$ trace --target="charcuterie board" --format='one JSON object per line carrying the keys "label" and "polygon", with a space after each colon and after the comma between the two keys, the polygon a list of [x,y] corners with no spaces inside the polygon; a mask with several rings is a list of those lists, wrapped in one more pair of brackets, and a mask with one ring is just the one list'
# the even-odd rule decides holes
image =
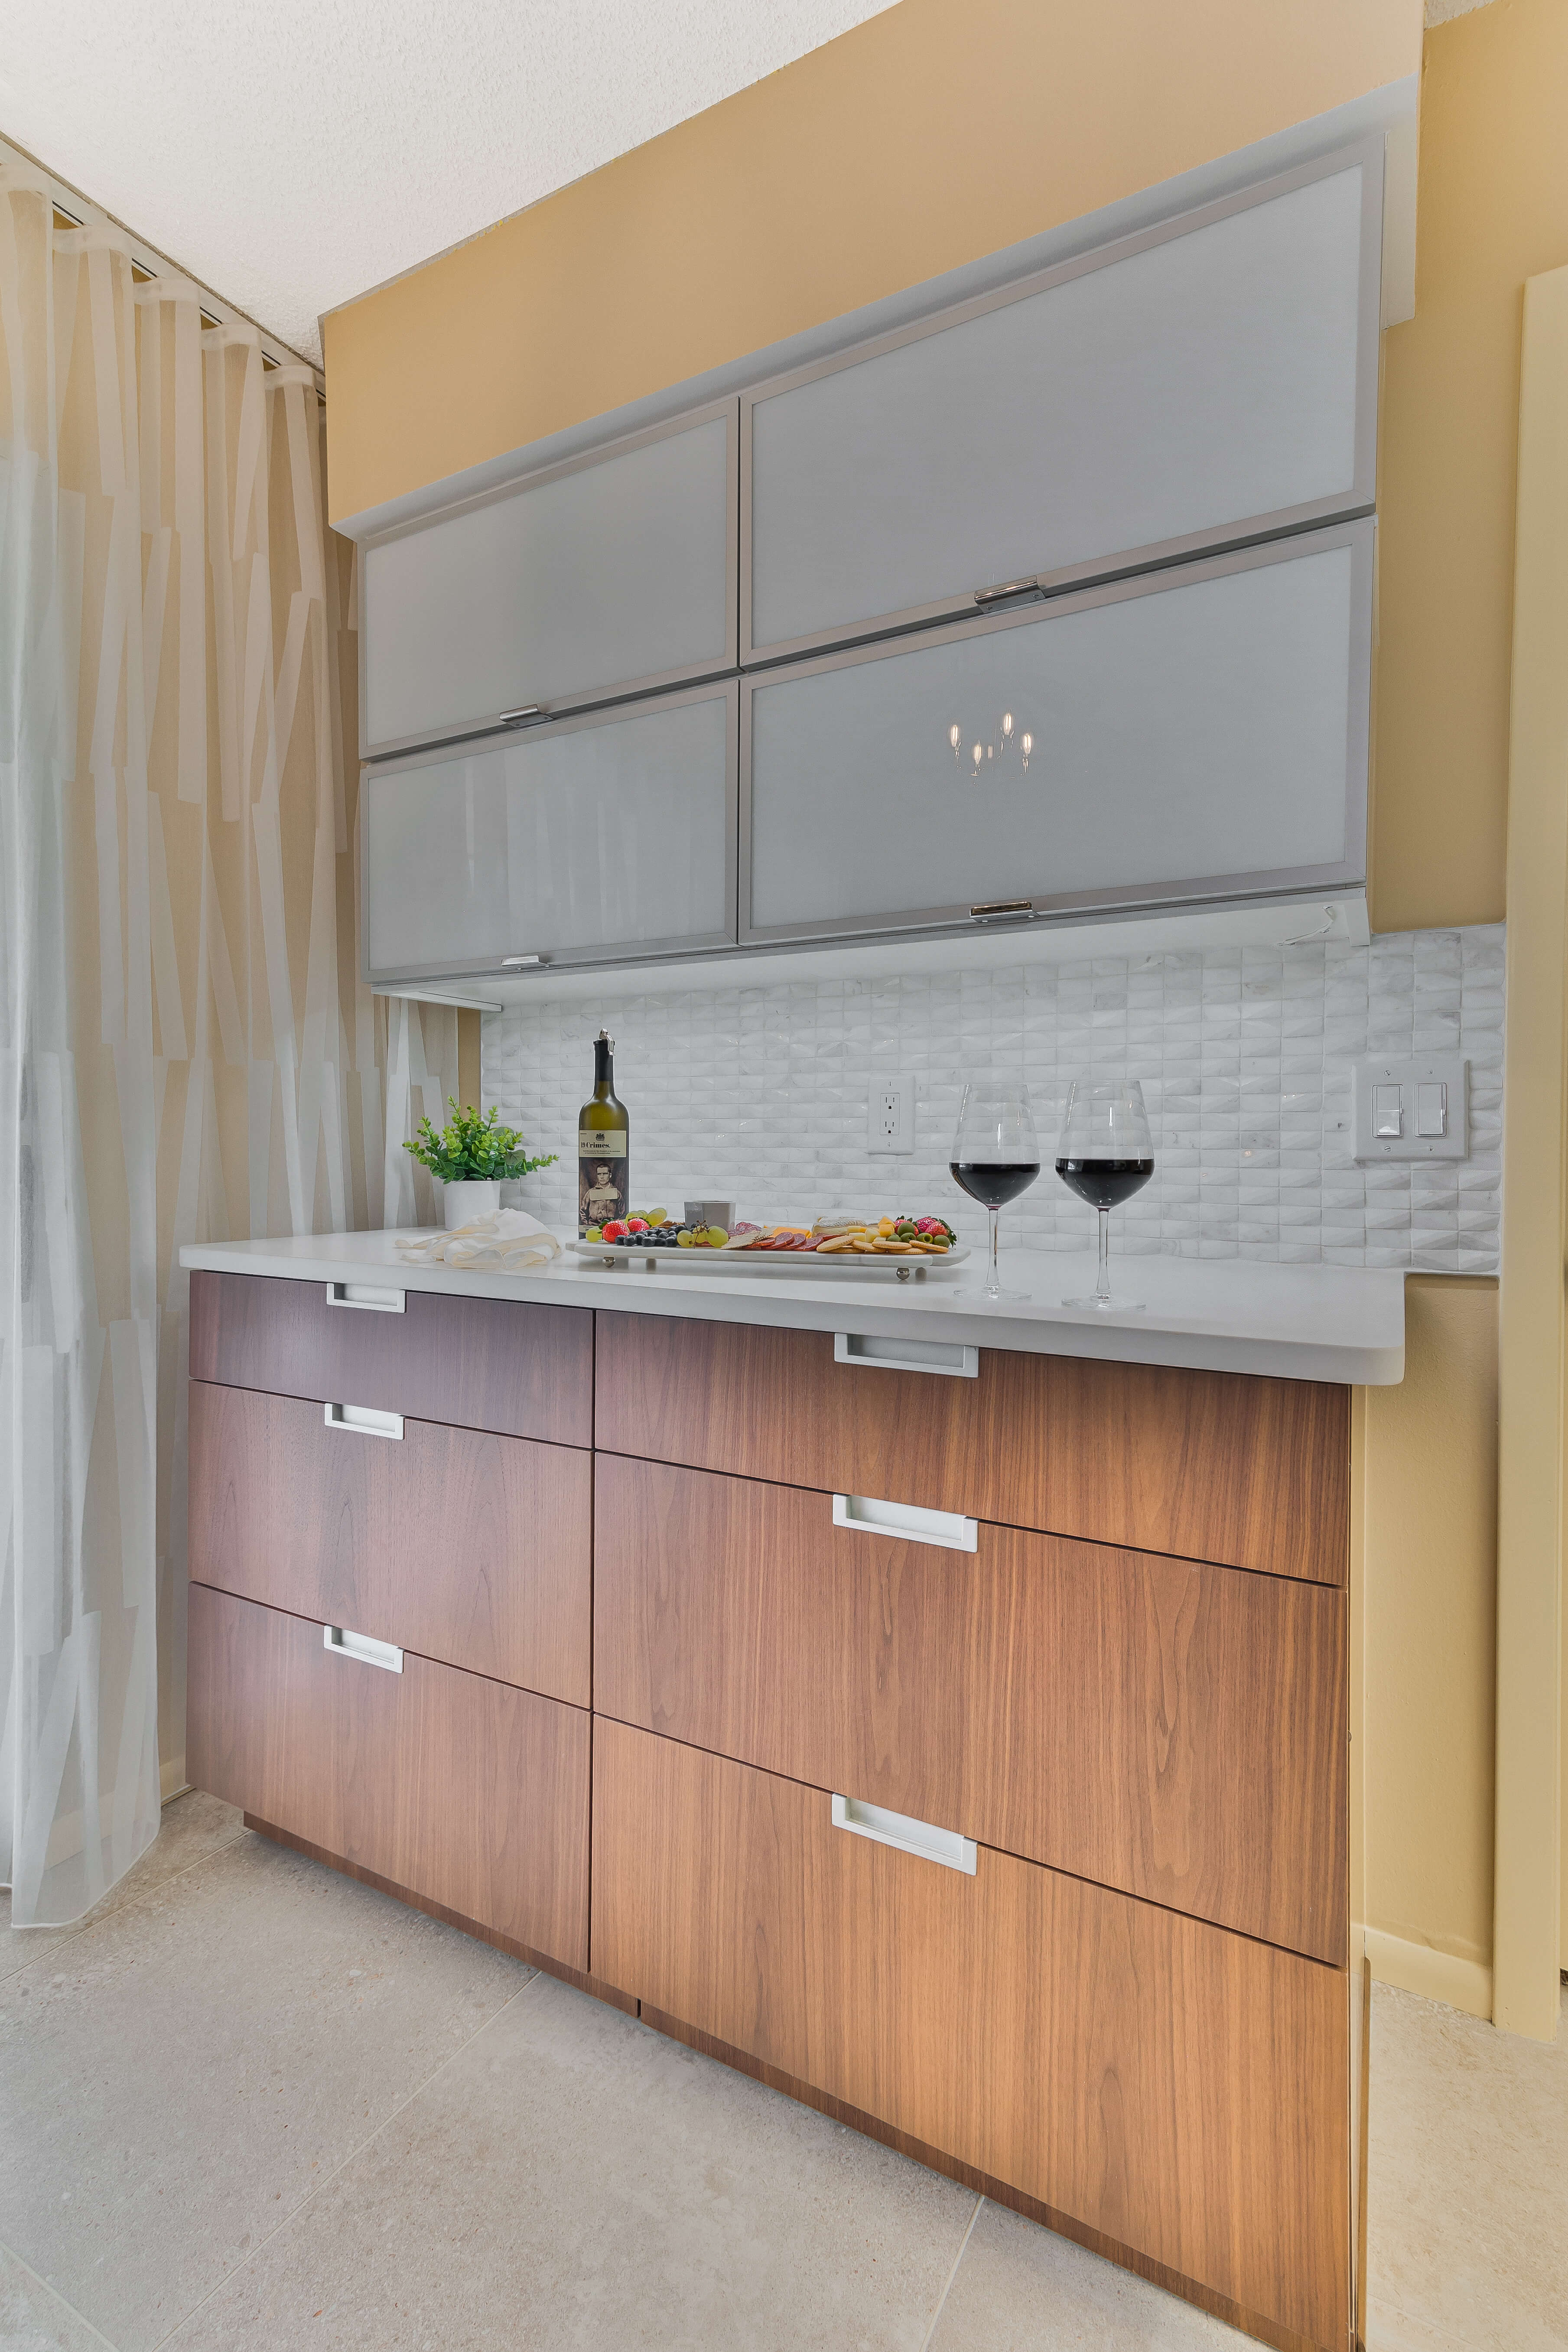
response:
{"label": "charcuterie board", "polygon": [[663,1268],[679,1275],[795,1276],[904,1281],[940,1277],[972,1255],[967,1246],[959,1244],[940,1256],[910,1257],[842,1253],[825,1256],[815,1252],[709,1249],[650,1250],[626,1244],[589,1243],[578,1240],[568,1244],[575,1255],[587,1263],[609,1268],[626,1265],[638,1271]]}

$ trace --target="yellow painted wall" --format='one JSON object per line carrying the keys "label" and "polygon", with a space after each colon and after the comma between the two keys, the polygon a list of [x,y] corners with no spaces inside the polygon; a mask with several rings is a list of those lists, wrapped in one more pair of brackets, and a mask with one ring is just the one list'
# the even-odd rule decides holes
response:
{"label": "yellow painted wall", "polygon": [[1422,82],[1415,317],[1384,334],[1379,489],[1379,637],[1375,692],[1376,752],[1372,846],[1372,920],[1376,930],[1498,920],[1503,914],[1515,457],[1523,279],[1568,261],[1568,5],[1563,0],[1492,0],[1426,36]]}
{"label": "yellow painted wall", "polygon": [[[1419,0],[1198,0],[1176,9],[1125,0],[905,0],[883,16],[325,322],[332,513],[344,517],[597,415],[1146,187],[1414,70],[1421,50]],[[1502,914],[1510,607],[1521,286],[1525,276],[1568,258],[1568,179],[1557,159],[1568,110],[1568,0],[1495,0],[1426,37],[1415,319],[1385,336],[1373,918],[1380,929],[1494,919]],[[1497,1297],[1493,1284],[1421,1278],[1410,1283],[1407,1381],[1367,1395],[1360,1481],[1364,1558],[1366,1916],[1384,1935],[1479,1969],[1490,1957]]]}
{"label": "yellow painted wall", "polygon": [[1366,1925],[1406,1942],[1486,1967],[1491,1953],[1498,1356],[1497,1287],[1493,1282],[1426,1276],[1406,1282],[1406,1372],[1403,1384],[1366,1391],[1363,1621],[1366,1702],[1363,1758]]}
{"label": "yellow painted wall", "polygon": [[1122,198],[1417,70],[1422,0],[900,0],[898,6],[324,320],[331,515],[340,519],[585,420]]}

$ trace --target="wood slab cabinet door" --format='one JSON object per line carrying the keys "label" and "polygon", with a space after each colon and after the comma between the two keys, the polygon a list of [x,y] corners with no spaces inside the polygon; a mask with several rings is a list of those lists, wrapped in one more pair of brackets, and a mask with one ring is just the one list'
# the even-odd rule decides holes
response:
{"label": "wood slab cabinet door", "polygon": [[1348,2337],[1348,1977],[1342,1972],[983,1847],[973,1874],[834,1827],[829,1794],[629,1727],[595,1721],[593,1968],[649,2005],[963,2161],[1311,2344],[1343,2350]]}
{"label": "wood slab cabinet door", "polygon": [[993,1845],[1343,1966],[1347,1957],[1347,1634],[1345,1594],[1322,1586],[980,1524],[973,1553],[836,1524],[826,1495],[600,1454],[595,1465],[595,1700],[599,1713],[952,1829]]}
{"label": "wood slab cabinet door", "polygon": [[316,1402],[192,1381],[189,1391],[189,1560],[194,1580],[586,1707],[591,1699],[592,1456],[585,1451],[407,1419],[400,1435],[329,1423]]}
{"label": "wood slab cabinet door", "polygon": [[584,1447],[593,1443],[593,1329],[589,1310],[405,1289],[397,1268],[386,1269],[384,1296],[405,1300],[400,1313],[356,1304],[328,1291],[382,1289],[374,1272],[347,1268],[353,1280],[345,1285],[198,1270],[191,1279],[190,1374],[195,1379],[314,1400],[354,1404],[468,1428]]}
{"label": "wood slab cabinet door", "polygon": [[327,1651],[321,1625],[195,1583],[189,1591],[187,1771],[194,1784],[270,1824],[574,1969],[586,1968],[590,1717],[582,1710],[405,1653],[401,1674]]}
{"label": "wood slab cabinet door", "polygon": [[595,1318],[596,1444],[602,1449],[785,1484],[920,1505],[1024,1528],[1334,1584],[1346,1580],[1349,1531],[1349,1391],[1338,1385],[980,1349],[977,1377],[953,1377],[835,1358],[835,1335],[603,1310]]}

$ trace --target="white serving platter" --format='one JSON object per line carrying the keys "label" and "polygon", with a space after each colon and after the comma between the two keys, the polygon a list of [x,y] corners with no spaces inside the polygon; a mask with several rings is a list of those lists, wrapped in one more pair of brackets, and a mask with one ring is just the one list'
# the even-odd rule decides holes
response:
{"label": "white serving platter", "polygon": [[666,1267],[678,1274],[705,1273],[719,1276],[763,1276],[910,1280],[942,1275],[972,1255],[967,1245],[956,1244],[941,1257],[904,1257],[837,1253],[825,1258],[814,1253],[710,1249],[642,1250],[576,1241],[568,1245],[580,1259],[608,1269],[626,1265],[641,1271]]}

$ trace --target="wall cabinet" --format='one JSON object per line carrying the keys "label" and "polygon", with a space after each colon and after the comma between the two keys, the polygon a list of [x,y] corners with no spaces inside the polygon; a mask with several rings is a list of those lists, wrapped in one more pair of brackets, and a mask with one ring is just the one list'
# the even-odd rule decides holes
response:
{"label": "wall cabinet", "polygon": [[731,681],[372,768],[362,784],[363,934],[367,973],[373,982],[500,971],[511,958],[587,963],[733,942],[737,687]]}
{"label": "wall cabinet", "polygon": [[786,374],[370,541],[363,557],[363,960],[371,984],[394,989],[564,963],[590,966],[915,931],[1360,890],[1364,879],[1383,160],[1374,138]]}
{"label": "wall cabinet", "polygon": [[996,902],[1034,913],[1160,905],[1300,888],[1339,887],[1363,878],[1373,525],[1360,522],[1054,600],[1047,604],[758,674],[742,684],[742,940],[759,941],[962,922]]}
{"label": "wall cabinet", "polygon": [[736,404],[728,401],[521,481],[369,543],[363,552],[361,722],[363,756],[495,727],[507,710],[535,704],[553,712],[726,670],[736,661]]}
{"label": "wall cabinet", "polygon": [[1050,587],[1372,506],[1383,142],[1323,161],[762,386],[742,400],[742,662],[973,609],[976,593],[1037,580]]}

